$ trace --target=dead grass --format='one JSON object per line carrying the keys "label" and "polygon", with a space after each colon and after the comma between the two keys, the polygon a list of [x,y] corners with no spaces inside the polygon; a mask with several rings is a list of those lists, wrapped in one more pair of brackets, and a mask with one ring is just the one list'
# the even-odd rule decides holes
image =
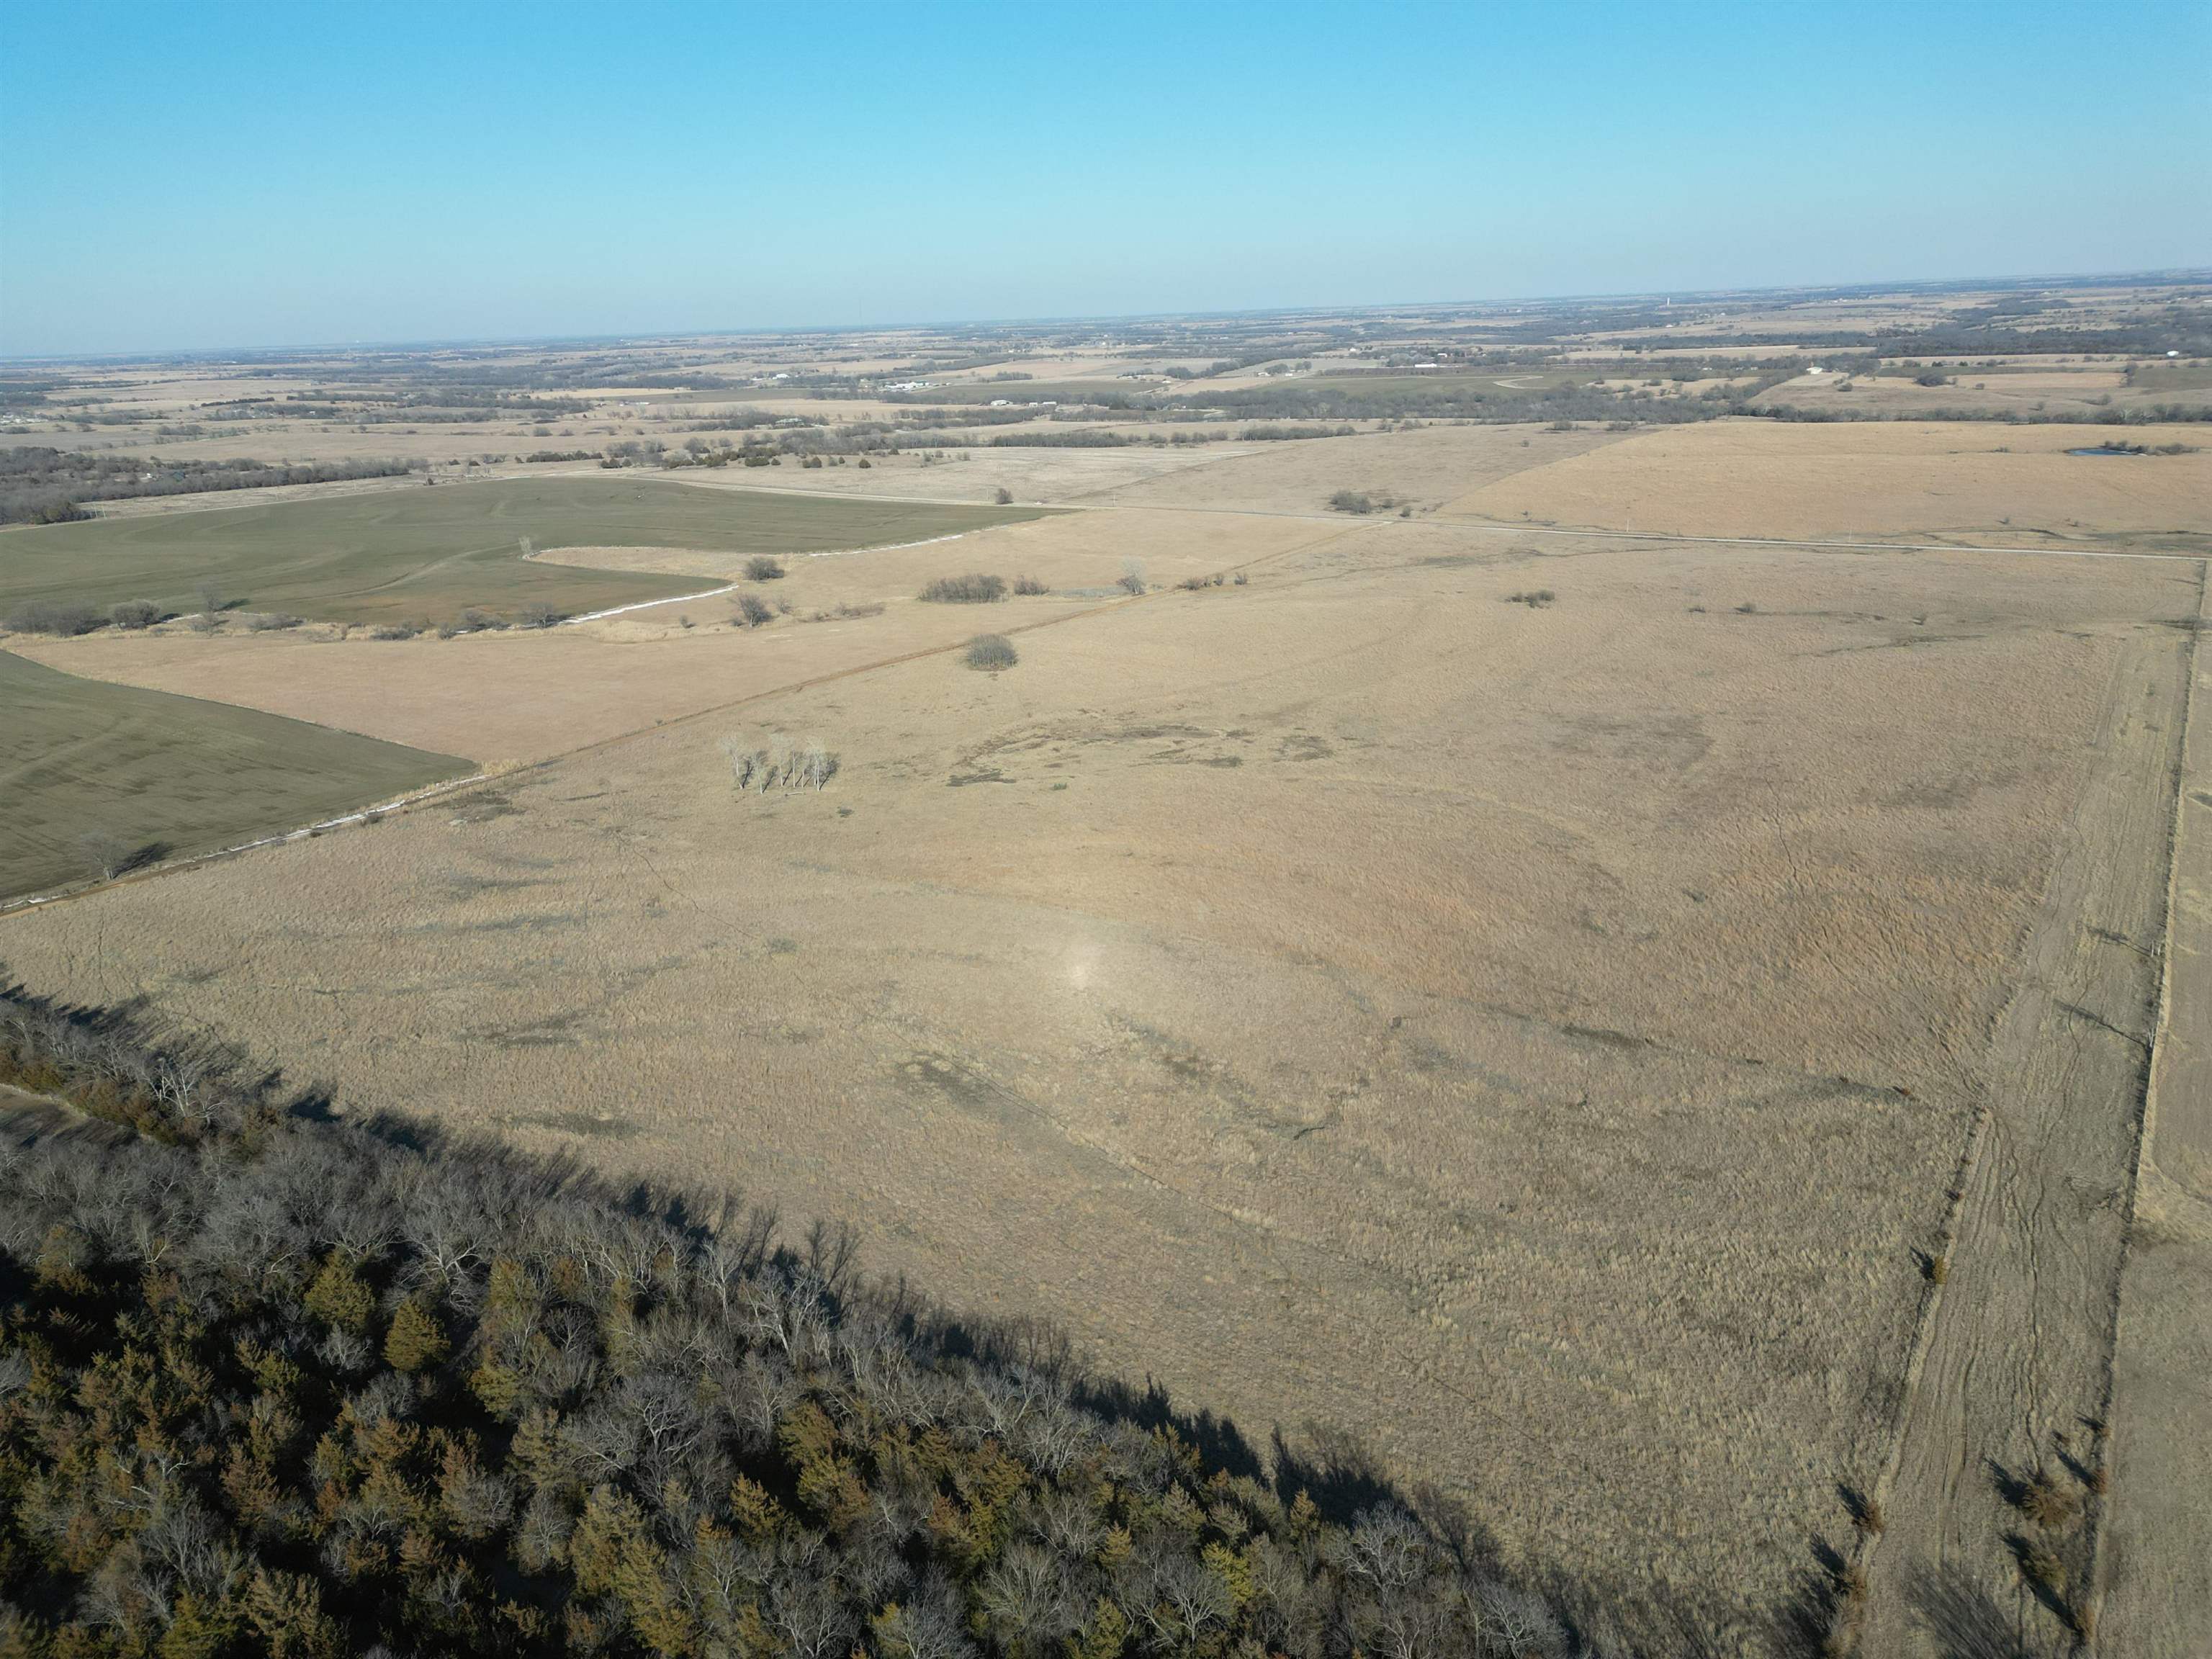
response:
{"label": "dead grass", "polygon": [[[2165,534],[2212,535],[2212,454],[2103,459],[2068,455],[2066,450],[2105,441],[2112,428],[1878,424],[1821,427],[1724,421],[1657,430],[1453,496],[1440,512],[1492,520],[1700,535],[1929,539],[1949,536],[2031,545],[2045,538],[2054,545]],[[2164,443],[2197,435],[2181,428],[2128,428],[2130,441]]]}
{"label": "dead grass", "polygon": [[[1900,1367],[1917,1300],[1909,1245],[1938,1228],[1989,1019],[2123,642],[2179,593],[2165,568],[1596,548],[1578,561],[1576,602],[1527,627],[1495,538],[1425,522],[1376,527],[1273,520],[1266,578],[1235,604],[1124,605],[1024,637],[1023,672],[995,684],[927,659],[816,686],[750,715],[866,758],[829,789],[732,793],[709,736],[678,726],[530,775],[495,821],[434,812],[8,924],[10,964],[65,994],[100,960],[105,994],[190,991],[198,1016],[315,1062],[349,1099],[428,1101],[453,1121],[644,1168],[738,1175],[806,1212],[871,1217],[873,1260],[969,1298],[1051,1314],[1099,1344],[1141,1344],[1164,1376],[1254,1424],[1304,1415],[1369,1426],[1382,1455],[1471,1494],[1507,1547],[1600,1559],[1632,1547],[1670,1582],[1780,1595],[1784,1567],[1742,1542],[1833,1520],[1832,1469],[1875,1465],[1887,1425],[1854,1378]],[[228,684],[330,683],[351,659],[391,665],[348,695],[389,712],[418,673],[446,711],[574,723],[563,687],[638,719],[674,684],[733,696],[756,669],[791,683],[964,636],[958,615],[907,601],[844,629],[567,629],[361,648],[290,638],[115,641],[109,649],[223,651]],[[1258,532],[1234,518],[1092,514],[1012,532],[1059,583],[1108,589],[1136,525],[1169,580],[1256,556]],[[799,565],[787,584],[810,607],[914,592],[928,550]],[[517,1099],[541,1122],[587,1102],[637,1125],[626,1140],[580,1143],[501,1115]],[[1686,600],[1759,592],[1759,625],[1685,614]],[[548,902],[586,881],[588,911]]]}

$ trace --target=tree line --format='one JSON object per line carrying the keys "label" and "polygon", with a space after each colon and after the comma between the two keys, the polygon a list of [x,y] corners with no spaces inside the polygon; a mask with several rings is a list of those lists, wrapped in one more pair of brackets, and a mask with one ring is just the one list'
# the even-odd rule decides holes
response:
{"label": "tree line", "polygon": [[1541,1594],[1498,1572],[1445,1504],[1411,1504],[1350,1453],[1257,1455],[1229,1425],[1084,1370],[1062,1339],[1032,1322],[975,1323],[859,1269],[851,1233],[820,1224],[794,1240],[767,1210],[604,1182],[571,1164],[443,1136],[417,1122],[347,1118],[137,1011],[63,1006],[14,987],[0,992],[0,1081],[69,1104],[0,1116],[0,1650],[46,1657],[441,1653],[898,1659],[1319,1659],[1615,1653],[1559,1589]]}
{"label": "tree line", "polygon": [[91,516],[82,510],[82,503],[147,496],[241,489],[405,475],[411,464],[399,459],[334,461],[296,464],[252,460],[168,460],[102,452],[64,452],[51,447],[26,446],[0,450],[0,524],[59,522]]}

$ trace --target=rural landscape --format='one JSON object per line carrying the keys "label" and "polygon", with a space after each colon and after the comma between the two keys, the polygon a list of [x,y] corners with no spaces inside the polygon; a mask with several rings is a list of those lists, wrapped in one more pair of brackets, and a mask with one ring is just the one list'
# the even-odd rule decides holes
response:
{"label": "rural landscape", "polygon": [[[2103,276],[1754,286],[1581,297],[434,338],[385,343],[15,351],[0,357],[0,1652],[52,1659],[491,1654],[772,1659],[2191,1659],[2212,1615],[2212,278],[2202,265]],[[21,184],[9,184],[8,307],[30,289]]]}

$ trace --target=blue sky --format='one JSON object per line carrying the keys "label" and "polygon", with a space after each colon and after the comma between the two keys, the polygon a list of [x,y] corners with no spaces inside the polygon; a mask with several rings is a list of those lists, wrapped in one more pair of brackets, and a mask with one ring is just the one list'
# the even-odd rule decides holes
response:
{"label": "blue sky", "polygon": [[9,0],[0,7],[0,353],[12,355],[1216,310],[2212,265],[2212,5],[1072,5],[153,4]]}

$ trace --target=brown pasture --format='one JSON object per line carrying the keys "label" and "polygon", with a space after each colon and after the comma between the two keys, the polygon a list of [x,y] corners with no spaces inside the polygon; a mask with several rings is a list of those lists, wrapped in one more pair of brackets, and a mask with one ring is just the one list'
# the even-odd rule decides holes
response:
{"label": "brown pasture", "polygon": [[[975,1306],[1047,1314],[1262,1435],[1310,1421],[1357,1427],[1396,1468],[1455,1492],[1509,1551],[1694,1603],[1744,1641],[1837,1519],[1835,1488],[1885,1467],[1953,1170],[1993,1083],[1990,1036],[2058,831],[2094,776],[2112,688],[2173,669],[2185,636],[2157,622],[2194,597],[2192,569],[2163,563],[1595,545],[1560,556],[1469,526],[1182,515],[1244,536],[1249,585],[1039,609],[1014,671],[982,677],[936,653],[669,724],[381,824],[107,893],[5,924],[11,966],[70,995],[148,994],[253,1040],[362,1109],[392,1105],[632,1170],[733,1182],[863,1227],[873,1260]],[[674,678],[702,642],[553,636],[311,650],[428,664],[544,658],[501,696],[533,702],[628,654]],[[733,796],[719,741],[820,737],[845,766],[820,794]],[[1091,571],[1109,545],[1171,515],[1085,514],[988,533]],[[714,648],[787,652],[788,684],[849,662],[830,625],[779,624]],[[920,549],[822,561],[852,592],[908,589]],[[393,704],[399,670],[352,696]],[[877,661],[919,636],[883,633]]]}

